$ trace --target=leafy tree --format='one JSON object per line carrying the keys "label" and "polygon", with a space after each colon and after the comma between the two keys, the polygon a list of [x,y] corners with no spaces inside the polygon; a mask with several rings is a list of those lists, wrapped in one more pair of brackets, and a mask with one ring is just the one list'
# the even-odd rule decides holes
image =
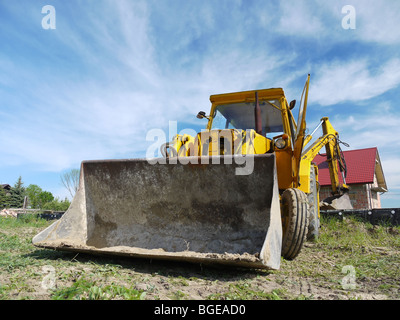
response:
{"label": "leafy tree", "polygon": [[26,193],[28,197],[31,208],[36,209],[42,209],[46,203],[51,202],[54,200],[54,196],[51,192],[42,190],[42,188],[37,185],[33,184],[30,184],[26,189]]}
{"label": "leafy tree", "polygon": [[70,204],[70,201],[66,198],[63,200],[59,200],[59,198],[56,198],[51,201],[52,202],[46,202],[48,203],[44,204],[43,209],[48,210],[61,211],[65,211],[69,208]]}
{"label": "leafy tree", "polygon": [[66,211],[70,204],[69,200],[66,198],[63,200],[55,199],[52,193],[44,190],[39,186],[35,184],[31,184],[24,189],[22,181],[20,177],[15,185],[11,190],[11,196],[6,196],[3,189],[0,190],[0,207],[15,207],[15,208],[23,206],[24,197],[27,196],[31,209],[43,209],[59,211]]}
{"label": "leafy tree", "polygon": [[40,195],[43,191],[42,188],[37,185],[33,184],[30,184],[26,189],[26,193],[28,197],[31,208],[34,209],[40,208],[41,198],[40,200]]}
{"label": "leafy tree", "polygon": [[54,197],[51,192],[47,191],[42,191],[39,195],[39,208],[43,208],[45,204],[54,200]]}

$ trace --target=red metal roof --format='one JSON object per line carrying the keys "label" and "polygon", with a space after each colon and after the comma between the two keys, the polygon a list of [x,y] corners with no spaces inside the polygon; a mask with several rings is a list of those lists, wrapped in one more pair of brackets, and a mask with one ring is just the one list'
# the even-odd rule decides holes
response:
{"label": "red metal roof", "polygon": [[[365,184],[374,182],[375,164],[376,157],[377,153],[377,149],[375,146],[374,148],[360,149],[357,150],[343,151],[344,156],[347,168],[346,184]],[[321,186],[326,186],[331,184],[328,164],[326,161],[326,154],[316,155],[313,162],[317,164],[319,171],[319,181]],[[339,173],[339,177],[341,184],[343,182],[341,177]]]}

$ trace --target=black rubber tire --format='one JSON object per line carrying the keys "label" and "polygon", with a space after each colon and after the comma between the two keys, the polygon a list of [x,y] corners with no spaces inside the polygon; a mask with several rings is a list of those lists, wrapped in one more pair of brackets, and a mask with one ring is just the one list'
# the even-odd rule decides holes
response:
{"label": "black rubber tire", "polygon": [[309,208],[309,219],[308,217],[309,223],[307,236],[307,240],[314,241],[318,239],[320,226],[320,220],[318,212],[319,206],[319,196],[318,198],[319,188],[318,181],[316,181],[316,177],[314,168],[315,167],[311,166],[310,177],[310,192],[307,196]]}
{"label": "black rubber tire", "polygon": [[308,203],[306,194],[299,189],[291,188],[284,191],[282,195],[282,222],[283,232],[282,251],[281,255],[287,260],[293,260],[300,252],[305,241],[306,241],[308,226]]}

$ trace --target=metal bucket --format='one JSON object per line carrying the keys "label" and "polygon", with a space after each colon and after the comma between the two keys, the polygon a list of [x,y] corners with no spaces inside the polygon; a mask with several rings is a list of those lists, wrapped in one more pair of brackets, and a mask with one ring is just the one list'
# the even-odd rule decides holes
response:
{"label": "metal bucket", "polygon": [[[167,164],[163,158],[153,164],[144,159],[85,161],[81,163],[80,186],[68,210],[62,218],[34,237],[32,242],[35,246],[69,251],[109,254],[157,259],[180,260],[201,263],[219,263],[243,267],[279,269],[281,252],[282,230],[275,158],[274,154],[264,155],[196,157],[186,157],[184,163],[171,159]],[[246,166],[251,169],[246,175],[237,173]]]}

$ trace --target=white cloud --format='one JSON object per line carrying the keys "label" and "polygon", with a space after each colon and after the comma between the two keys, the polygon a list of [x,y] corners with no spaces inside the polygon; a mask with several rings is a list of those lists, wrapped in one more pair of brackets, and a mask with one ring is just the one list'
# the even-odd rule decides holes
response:
{"label": "white cloud", "polygon": [[331,105],[348,101],[356,102],[370,99],[380,95],[396,87],[400,84],[400,59],[394,58],[393,59],[377,67],[376,71],[372,72],[373,66],[365,59],[355,61],[345,62],[337,60],[330,63],[325,63],[320,66],[315,67],[315,79],[312,84],[312,94],[310,99],[314,102],[323,105]]}
{"label": "white cloud", "polygon": [[326,32],[326,27],[323,21],[324,17],[319,14],[321,9],[315,2],[306,1],[304,0],[297,0],[295,1],[280,1],[281,13],[279,23],[277,27],[277,31],[288,35],[294,35],[302,37],[308,36],[317,37]]}
{"label": "white cloud", "polygon": [[[286,35],[294,35],[301,38],[306,37],[315,40],[326,40],[326,45],[329,46],[350,40],[368,43],[376,43],[382,45],[396,45],[400,43],[400,31],[398,19],[400,15],[400,2],[391,0],[354,0],[350,1],[344,0],[331,1],[321,0],[308,1],[302,0],[286,0],[280,2],[280,19],[276,31]],[[342,8],[347,5],[351,5],[355,10],[356,26],[356,30],[346,30],[342,28],[342,20],[347,14],[342,12]],[[265,19],[264,25],[271,28],[271,19]]]}
{"label": "white cloud", "polygon": [[399,167],[400,159],[400,154],[396,157],[392,156],[388,156],[387,158],[382,159],[382,154],[381,157],[382,166],[384,171],[385,177],[389,190],[392,189],[400,191],[400,165]]}
{"label": "white cloud", "polygon": [[355,7],[357,15],[357,27],[356,32],[363,41],[372,42],[388,45],[399,44],[400,42],[400,28],[398,28],[398,24],[400,13],[400,4],[398,1],[386,0],[381,1],[367,0],[359,0],[354,2],[353,6]]}
{"label": "white cloud", "polygon": [[[331,105],[344,102],[359,103],[386,93],[400,84],[400,59],[375,56],[367,46],[371,43],[398,45],[400,37],[397,19],[399,4],[383,8],[376,2],[353,2],[357,12],[357,30],[348,31],[341,29],[341,7],[348,3],[344,1],[281,1],[277,2],[215,1],[118,1],[100,1],[88,11],[77,5],[57,5],[57,29],[53,31],[32,31],[36,22],[40,29],[40,7],[30,6],[29,19],[18,18],[15,24],[6,24],[3,34],[13,33],[12,41],[2,41],[17,50],[8,55],[3,50],[0,56],[1,112],[1,165],[31,164],[43,170],[57,171],[77,166],[81,160],[144,155],[147,144],[145,140],[147,130],[167,127],[170,120],[190,122],[199,110],[209,111],[209,94],[282,86],[290,99],[299,99],[307,73],[312,72],[309,104]],[[390,169],[398,155],[386,156],[400,148],[398,139],[384,139],[381,133],[389,131],[395,137],[400,135],[392,102],[381,105],[376,113],[368,115],[373,108],[366,109],[364,115],[341,115],[333,118],[333,124],[341,134],[341,138],[355,148],[379,146],[386,171],[397,184],[398,172]],[[357,51],[350,57],[345,53],[333,49],[339,44],[356,45],[364,42],[366,52]],[[13,16],[18,17],[19,7],[13,7]]]}
{"label": "white cloud", "polygon": [[215,53],[204,61],[201,75],[199,79],[200,85],[205,87],[204,92],[222,93],[236,91],[254,89],[254,86],[263,81],[274,79],[274,86],[283,80],[274,77],[279,68],[293,59],[293,55],[282,57],[267,51],[263,52],[229,51],[223,51]]}
{"label": "white cloud", "polygon": [[[277,79],[277,69],[292,61],[296,55],[290,54],[283,58],[271,50],[253,50],[240,47],[233,39],[234,34],[227,31],[230,35],[230,44],[220,43],[202,55],[202,59],[192,60],[196,68],[176,68],[172,70],[162,65],[156,54],[157,34],[152,33],[149,9],[144,2],[119,1],[119,3],[101,2],[94,11],[83,12],[69,24],[62,23],[62,11],[57,10],[59,22],[52,38],[54,48],[43,71],[33,63],[27,64],[25,69],[18,68],[16,73],[9,72],[12,66],[5,61],[0,67],[9,78],[8,84],[25,86],[23,93],[17,97],[18,116],[7,115],[8,122],[2,124],[2,132],[14,131],[12,137],[1,142],[2,149],[8,152],[0,160],[3,165],[31,163],[43,170],[58,171],[74,166],[83,160],[131,156],[135,153],[145,154],[146,143],[145,138],[147,130],[167,127],[169,120],[187,121],[187,113],[195,113],[210,106],[209,98],[210,94],[252,89],[261,82],[270,81],[272,87],[287,80]],[[195,53],[196,47],[189,50],[185,46],[207,29],[202,29],[202,15],[196,15],[196,9],[190,8],[191,16],[185,17],[185,24],[179,24],[178,35],[185,34],[186,38],[179,42],[180,47],[187,50],[187,54]],[[212,28],[215,21],[208,6],[199,11],[206,14],[207,28]],[[196,17],[193,23],[194,34],[184,33],[182,27],[190,25],[190,17]],[[38,50],[43,54],[46,42]],[[65,64],[71,62],[72,69],[68,69]],[[224,37],[221,33],[213,41]],[[52,34],[42,32],[41,36]]]}
{"label": "white cloud", "polygon": [[[396,154],[395,150],[400,150],[400,141],[394,137],[400,136],[399,116],[397,110],[391,108],[388,102],[378,102],[371,106],[365,106],[363,114],[357,113],[350,114],[346,113],[338,113],[330,119],[332,124],[339,133],[342,140],[350,144],[351,149],[356,149],[373,147],[377,147],[387,154]],[[400,157],[400,152],[397,153]]]}
{"label": "white cloud", "polygon": [[383,194],[381,198],[384,207],[399,207],[400,205],[399,194],[400,196],[400,168],[398,164],[400,163],[400,154],[395,155],[395,154],[389,155],[391,154],[383,155],[380,151],[380,156],[383,170],[386,182],[388,188],[388,192]]}

